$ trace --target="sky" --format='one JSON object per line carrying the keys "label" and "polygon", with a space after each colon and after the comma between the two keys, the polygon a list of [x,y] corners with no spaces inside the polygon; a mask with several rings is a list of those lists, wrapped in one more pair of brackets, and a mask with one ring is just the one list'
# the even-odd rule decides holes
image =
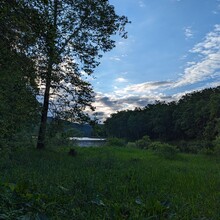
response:
{"label": "sky", "polygon": [[220,0],[109,0],[111,4],[115,6],[116,13],[120,15],[126,15],[131,22],[126,28],[128,32],[128,39],[123,39],[115,36],[116,46],[112,51],[105,53],[98,68],[94,72],[94,77],[91,81],[96,95],[94,105],[96,109],[97,118],[103,121],[111,114],[121,110],[132,109],[136,107],[143,107],[158,100],[167,102],[177,100],[186,93],[220,85]]}

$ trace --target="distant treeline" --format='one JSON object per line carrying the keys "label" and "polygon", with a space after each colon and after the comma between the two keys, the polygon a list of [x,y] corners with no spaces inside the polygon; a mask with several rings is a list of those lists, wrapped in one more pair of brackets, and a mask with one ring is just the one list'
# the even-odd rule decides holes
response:
{"label": "distant treeline", "polygon": [[111,117],[106,120],[105,125],[106,131],[108,135],[113,137],[124,138],[131,141],[137,140],[141,138],[145,135],[147,135],[152,139],[165,141],[188,140],[198,140],[196,139],[213,140],[218,135],[220,134],[220,85],[219,87],[206,89],[184,95],[179,101],[167,103],[158,101],[154,104],[150,104],[143,108],[137,108],[134,110],[121,111],[111,115]]}

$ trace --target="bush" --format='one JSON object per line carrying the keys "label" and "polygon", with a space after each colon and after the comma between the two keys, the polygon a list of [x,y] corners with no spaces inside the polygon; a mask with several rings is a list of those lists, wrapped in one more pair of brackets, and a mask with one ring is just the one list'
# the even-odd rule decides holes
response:
{"label": "bush", "polygon": [[218,145],[214,147],[214,155],[220,156],[220,145]]}
{"label": "bush", "polygon": [[145,135],[147,136],[143,136],[142,139],[139,140],[135,142],[136,147],[140,148],[141,149],[148,149],[150,144],[151,144],[151,140],[150,140],[149,136]]}
{"label": "bush", "polygon": [[159,145],[160,146],[162,143],[158,141],[153,141],[155,142],[150,143],[149,148],[151,150],[156,151]]}
{"label": "bush", "polygon": [[126,143],[124,139],[117,138],[115,137],[111,137],[113,138],[108,138],[106,144],[107,146],[120,147],[125,147],[126,145]]}
{"label": "bush", "polygon": [[214,155],[214,149],[206,148],[202,148],[204,149],[201,149],[200,153],[202,154],[209,155]]}
{"label": "bush", "polygon": [[215,155],[220,156],[220,136],[217,136],[215,140],[213,141],[214,147],[214,149],[213,150]]}
{"label": "bush", "polygon": [[178,151],[177,147],[169,144],[165,143],[156,142],[154,146],[154,150],[156,154],[161,156],[167,159],[175,159],[178,153]]}
{"label": "bush", "polygon": [[195,154],[203,152],[205,153],[206,150],[203,149],[210,149],[210,151],[214,147],[212,142],[211,141],[203,140],[183,141],[183,140],[178,143],[178,148],[179,148],[181,152],[187,153],[191,153]]}
{"label": "bush", "polygon": [[130,148],[134,148],[137,147],[135,143],[136,142],[128,142],[126,146],[126,147]]}

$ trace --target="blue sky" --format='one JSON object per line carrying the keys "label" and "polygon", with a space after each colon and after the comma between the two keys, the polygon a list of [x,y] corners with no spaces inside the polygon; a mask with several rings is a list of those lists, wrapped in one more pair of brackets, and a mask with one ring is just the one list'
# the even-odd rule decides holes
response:
{"label": "blue sky", "polygon": [[110,3],[115,6],[116,12],[120,15],[126,15],[132,23],[127,25],[128,39],[123,39],[116,37],[116,47],[112,51],[105,54],[101,61],[100,66],[96,69],[94,74],[95,78],[92,82],[96,96],[96,100],[94,105],[100,118],[104,118],[119,110],[132,109],[136,107],[143,107],[156,100],[167,101],[177,100],[183,95],[188,92],[216,86],[220,85],[220,0],[110,0]]}

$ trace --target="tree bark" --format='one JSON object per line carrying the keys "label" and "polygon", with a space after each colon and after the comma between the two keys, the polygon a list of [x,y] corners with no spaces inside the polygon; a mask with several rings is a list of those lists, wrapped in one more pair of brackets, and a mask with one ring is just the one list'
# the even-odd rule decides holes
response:
{"label": "tree bark", "polygon": [[42,111],[41,115],[41,119],[39,131],[38,136],[37,149],[44,149],[45,147],[46,128],[47,126],[47,117],[49,106],[50,91],[51,81],[52,65],[50,64],[48,69],[45,92],[44,95],[44,99]]}
{"label": "tree bark", "polygon": [[49,52],[48,55],[49,59],[47,75],[46,80],[46,86],[44,96],[43,108],[42,109],[40,126],[38,136],[37,149],[44,149],[45,147],[46,128],[47,126],[47,116],[49,107],[50,91],[51,84],[52,72],[55,56],[55,39],[57,26],[58,0],[55,0],[54,3],[53,25],[50,30],[48,37]]}

